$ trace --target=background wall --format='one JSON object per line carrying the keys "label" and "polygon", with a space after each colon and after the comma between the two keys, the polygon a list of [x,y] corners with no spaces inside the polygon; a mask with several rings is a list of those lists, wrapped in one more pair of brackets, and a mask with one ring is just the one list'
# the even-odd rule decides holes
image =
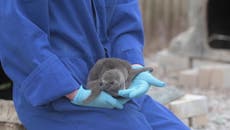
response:
{"label": "background wall", "polygon": [[187,13],[188,1],[186,0],[139,0],[142,13],[143,21],[144,21],[145,37],[146,46],[145,49],[145,55],[147,55],[150,53],[155,52],[160,49],[167,47],[169,44],[170,40],[180,32],[186,29],[187,25]]}

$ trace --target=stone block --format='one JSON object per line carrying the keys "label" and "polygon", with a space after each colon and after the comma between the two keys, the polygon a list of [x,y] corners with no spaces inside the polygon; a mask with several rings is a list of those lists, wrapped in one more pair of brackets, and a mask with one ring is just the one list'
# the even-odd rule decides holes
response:
{"label": "stone block", "polygon": [[7,123],[0,122],[0,130],[25,130],[25,128],[21,125],[17,124]]}
{"label": "stone block", "polygon": [[216,65],[204,66],[199,68],[198,79],[198,86],[201,87],[207,88],[214,87],[230,88],[230,79],[229,81],[230,73],[230,65],[228,64],[222,65]]}
{"label": "stone block", "polygon": [[185,119],[180,119],[185,125],[189,127],[189,122],[188,118],[183,118]]}
{"label": "stone block", "polygon": [[17,113],[16,112],[12,101],[2,100],[0,100],[0,130],[25,130],[22,125],[17,116]]}
{"label": "stone block", "polygon": [[169,103],[182,97],[185,95],[185,91],[184,93],[183,91],[179,89],[174,86],[167,86],[163,87],[151,87],[148,92],[148,96],[149,95],[154,99],[162,104],[167,105]]}
{"label": "stone block", "polygon": [[191,69],[189,70],[181,71],[179,75],[179,86],[192,88],[197,86],[198,71],[199,73],[198,69]]}
{"label": "stone block", "polygon": [[204,88],[209,88],[211,84],[211,79],[213,68],[213,66],[203,66],[205,67],[201,67],[199,70],[197,82],[199,87]]}
{"label": "stone block", "polygon": [[223,65],[227,65],[226,64],[225,62],[218,62],[209,60],[201,59],[203,60],[194,58],[192,60],[192,67],[195,68],[199,68],[207,66]]}
{"label": "stone block", "polygon": [[189,58],[187,57],[179,56],[168,52],[168,50],[164,50],[156,54],[155,58],[155,62],[157,62],[159,66],[160,69],[161,67],[168,76],[168,74],[171,75],[169,74],[179,73],[179,71],[184,70],[189,68]]}
{"label": "stone block", "polygon": [[177,100],[170,103],[169,106],[170,110],[178,117],[181,119],[189,118],[190,117],[202,115],[207,114],[208,111],[207,100],[206,96],[194,95],[186,94],[188,95],[186,95],[180,99]]}
{"label": "stone block", "polygon": [[205,126],[206,126],[208,122],[208,118],[206,114],[203,115],[195,116],[191,118],[191,127],[194,128],[199,128],[197,129],[201,128],[205,128]]}
{"label": "stone block", "polygon": [[218,65],[220,66],[215,66],[212,71],[212,73],[210,81],[212,83],[210,83],[212,87],[219,87],[226,88],[230,88],[230,79],[229,81],[230,73],[230,65]]}

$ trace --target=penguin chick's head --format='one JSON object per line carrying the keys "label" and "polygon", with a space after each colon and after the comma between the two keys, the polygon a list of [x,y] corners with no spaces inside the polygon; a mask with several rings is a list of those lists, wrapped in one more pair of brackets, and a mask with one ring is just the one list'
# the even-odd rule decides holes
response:
{"label": "penguin chick's head", "polygon": [[102,78],[101,76],[101,81],[100,86],[102,90],[108,90],[114,88],[112,89],[117,88],[123,88],[122,86],[125,82],[125,78],[123,73],[120,70],[116,69],[112,69],[110,70],[109,70],[103,73]]}

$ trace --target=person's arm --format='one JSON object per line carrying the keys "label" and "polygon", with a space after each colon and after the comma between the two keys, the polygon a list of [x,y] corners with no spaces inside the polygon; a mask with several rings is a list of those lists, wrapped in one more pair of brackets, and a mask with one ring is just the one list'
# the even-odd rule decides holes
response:
{"label": "person's arm", "polygon": [[53,53],[46,33],[26,17],[21,11],[18,7],[17,1],[11,0],[4,1],[0,0],[0,5],[0,59],[3,67],[8,76],[12,79],[15,86],[20,87],[20,92],[22,92],[26,100],[34,106],[42,105],[61,97],[72,92],[77,89],[80,85],[76,82],[70,73],[64,65],[57,56]]}
{"label": "person's arm", "polygon": [[109,36],[112,42],[111,49],[111,56],[113,57],[117,57],[128,61],[132,64],[137,64],[144,65],[143,54],[144,39],[143,32],[142,19],[140,13],[138,2],[138,0],[117,0],[117,2],[115,5],[114,11],[112,16],[111,17],[109,29]]}
{"label": "person's arm", "polygon": [[[143,67],[144,65],[143,49],[144,45],[144,37],[143,30],[142,19],[139,8],[138,0],[117,0],[113,11],[109,28],[109,36],[112,42],[111,47],[111,56],[114,57],[120,58],[126,60],[131,64],[132,64],[133,69],[137,69]],[[143,72],[139,74],[133,79],[132,83],[128,89],[124,90],[120,90],[119,93],[120,96],[128,98],[132,98],[137,97],[143,95],[147,92],[151,85],[153,85],[161,87],[165,85],[166,84],[157,79],[152,75],[148,72]]]}

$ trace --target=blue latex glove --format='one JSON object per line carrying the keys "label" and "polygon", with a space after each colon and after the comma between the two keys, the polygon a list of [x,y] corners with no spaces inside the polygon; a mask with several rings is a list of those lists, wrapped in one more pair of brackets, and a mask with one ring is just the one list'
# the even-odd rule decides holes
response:
{"label": "blue latex glove", "polygon": [[[133,98],[138,97],[143,95],[148,91],[151,86],[154,86],[161,87],[165,86],[165,83],[159,80],[153,76],[150,72],[146,71],[147,72],[143,72],[137,75],[133,80],[129,88],[124,90],[119,90],[119,95],[126,98]],[[133,69],[138,69],[143,68],[142,66],[132,66]]]}
{"label": "blue latex glove", "polygon": [[123,107],[123,102],[121,102],[114,98],[110,95],[107,93],[102,91],[98,97],[91,102],[87,104],[84,104],[83,101],[90,95],[91,91],[91,90],[84,89],[82,86],[78,89],[78,91],[76,95],[72,101],[70,101],[74,104],[82,106],[98,107],[101,108],[111,108],[109,109],[115,108],[122,109]]}

